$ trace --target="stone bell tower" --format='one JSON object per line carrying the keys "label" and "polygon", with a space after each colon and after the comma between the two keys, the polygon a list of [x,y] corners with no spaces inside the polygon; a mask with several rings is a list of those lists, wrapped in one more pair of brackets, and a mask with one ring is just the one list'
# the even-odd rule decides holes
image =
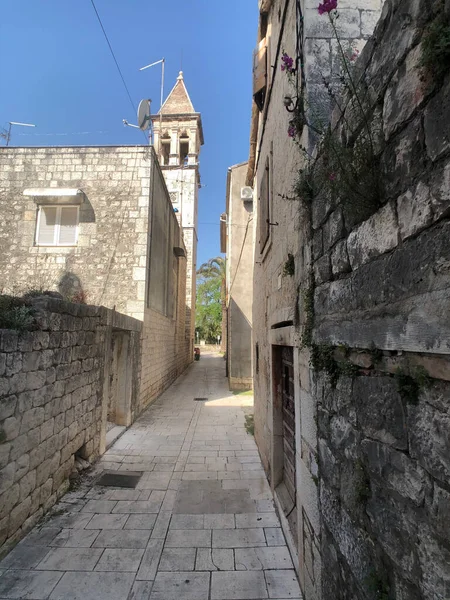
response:
{"label": "stone bell tower", "polygon": [[182,229],[187,252],[186,319],[186,335],[191,341],[192,349],[195,337],[196,270],[198,219],[198,192],[200,184],[199,157],[200,149],[204,142],[201,115],[195,111],[184,82],[183,74],[181,70],[175,85],[169,94],[158,114],[152,116],[155,150],[158,156],[172,202]]}

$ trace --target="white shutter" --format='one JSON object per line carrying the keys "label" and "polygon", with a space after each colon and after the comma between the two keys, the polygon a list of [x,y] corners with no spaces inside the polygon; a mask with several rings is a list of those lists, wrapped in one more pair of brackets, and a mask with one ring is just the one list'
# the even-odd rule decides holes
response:
{"label": "white shutter", "polygon": [[58,245],[75,245],[77,240],[78,212],[78,207],[74,206],[70,206],[68,207],[61,207],[59,235]]}
{"label": "white shutter", "polygon": [[55,245],[55,233],[57,214],[57,207],[41,207],[39,215],[39,226],[37,238],[37,243],[40,245]]}

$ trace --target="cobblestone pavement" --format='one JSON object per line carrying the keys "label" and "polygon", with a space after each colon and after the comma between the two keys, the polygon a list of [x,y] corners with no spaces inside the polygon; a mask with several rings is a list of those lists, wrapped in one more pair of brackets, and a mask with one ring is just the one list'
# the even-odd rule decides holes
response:
{"label": "cobblestone pavement", "polygon": [[[51,516],[33,530],[0,564],[0,599],[67,600],[226,600],[301,598],[297,580],[254,441],[243,426],[246,406],[251,405],[251,397],[231,394],[227,389],[223,359],[215,355],[205,355],[182,375],[102,457],[91,476],[75,491],[69,492],[55,508]],[[135,489],[103,487],[94,484],[103,470],[143,473]],[[195,396],[209,400],[194,401]]]}

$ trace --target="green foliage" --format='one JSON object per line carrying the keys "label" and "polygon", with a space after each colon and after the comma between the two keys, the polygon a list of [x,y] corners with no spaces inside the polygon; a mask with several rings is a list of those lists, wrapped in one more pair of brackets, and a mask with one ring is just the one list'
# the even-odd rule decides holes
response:
{"label": "green foliage", "polygon": [[383,356],[383,352],[375,346],[374,342],[373,341],[369,349],[369,353],[371,357],[373,364],[375,365],[380,362]]}
{"label": "green foliage", "polygon": [[295,260],[293,255],[289,253],[288,254],[288,258],[284,265],[283,270],[283,275],[286,276],[294,276],[295,272]]}
{"label": "green foliage", "polygon": [[319,371],[325,371],[329,376],[332,387],[335,387],[340,373],[337,361],[335,360],[334,353],[335,348],[333,345],[325,343],[326,344],[312,344],[311,349],[311,365],[314,370]]}
{"label": "green foliage", "polygon": [[386,577],[382,577],[374,568],[369,575],[366,580],[366,584],[369,591],[375,595],[376,600],[390,600],[391,596],[390,593],[390,589]]}
{"label": "green foliage", "polygon": [[312,272],[310,278],[310,283],[309,287],[305,290],[303,294],[303,298],[304,312],[306,317],[302,335],[302,345],[305,347],[311,347],[312,343],[312,336],[314,324],[314,298],[315,286],[314,275]]}
{"label": "green foliage", "polygon": [[360,504],[365,504],[370,497],[371,493],[370,482],[370,478],[368,474],[364,464],[361,460],[357,460],[355,464],[355,497],[356,501]]}
{"label": "green foliage", "polygon": [[308,161],[305,167],[300,170],[297,175],[293,188],[293,194],[309,204],[311,203],[314,197],[316,192],[314,182],[313,171],[312,167],[313,163]]}
{"label": "green foliage", "polygon": [[245,428],[248,434],[254,436],[254,415],[252,414],[250,415],[245,415]]}
{"label": "green foliage", "polygon": [[421,366],[419,366],[407,373],[404,369],[400,368],[396,369],[395,377],[397,381],[398,392],[403,400],[411,404],[416,405],[419,403],[419,397],[422,390],[430,386],[432,382],[432,380],[426,370]]}
{"label": "green foliage", "polygon": [[450,21],[446,14],[443,1],[441,2],[438,13],[435,18],[429,25],[425,31],[422,41],[421,65],[439,84],[449,71],[450,67]]}
{"label": "green foliage", "polygon": [[30,288],[23,296],[24,299],[31,299],[45,295],[44,289],[40,288],[42,289]]}
{"label": "green foliage", "polygon": [[313,369],[317,371],[325,371],[329,377],[331,386],[336,387],[338,380],[340,376],[355,377],[359,372],[359,367],[348,360],[342,361],[338,361],[335,357],[335,351],[337,347],[331,344],[326,343],[322,344],[313,344],[311,346],[311,358],[310,363]]}
{"label": "green foliage", "polygon": [[12,329],[22,331],[33,329],[34,319],[32,308],[26,305],[26,301],[24,299],[7,295],[0,295],[0,329]]}
{"label": "green foliage", "polygon": [[212,343],[216,343],[217,336],[221,335],[222,315],[221,292],[221,281],[216,277],[202,278],[197,285],[196,316],[196,328],[199,334],[200,338]]}

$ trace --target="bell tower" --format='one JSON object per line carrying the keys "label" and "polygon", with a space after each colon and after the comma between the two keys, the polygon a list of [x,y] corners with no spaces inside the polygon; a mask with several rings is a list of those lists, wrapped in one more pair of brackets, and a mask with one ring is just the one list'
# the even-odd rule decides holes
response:
{"label": "bell tower", "polygon": [[198,221],[198,191],[200,186],[199,157],[200,149],[204,142],[201,115],[195,111],[185,85],[182,71],[180,71],[177,81],[157,115],[152,115],[154,145],[170,196],[172,203],[182,230],[187,253],[186,313],[186,335],[191,341],[191,349],[193,347],[195,336],[196,270]]}

